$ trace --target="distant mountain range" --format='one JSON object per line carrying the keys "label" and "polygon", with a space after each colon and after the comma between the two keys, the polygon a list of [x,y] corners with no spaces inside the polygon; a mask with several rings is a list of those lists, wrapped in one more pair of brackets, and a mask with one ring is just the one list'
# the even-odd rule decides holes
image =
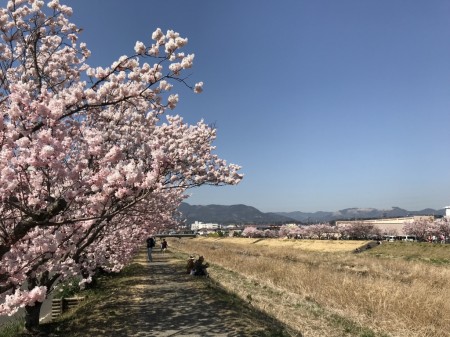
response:
{"label": "distant mountain range", "polygon": [[372,208],[349,208],[337,211],[338,212],[327,212],[321,211],[313,213],[306,213],[298,211],[296,212],[278,212],[277,214],[289,217],[302,222],[328,222],[334,220],[362,219],[379,218],[387,218],[402,217],[418,215],[432,215],[443,216],[445,213],[445,209],[436,210],[429,208],[418,211],[410,211],[397,207],[393,207],[390,209],[381,209],[383,210]]}
{"label": "distant mountain range", "polygon": [[275,212],[264,213],[253,207],[241,204],[228,206],[222,205],[191,205],[187,203],[182,203],[179,208],[188,225],[198,221],[208,223],[231,224],[268,224],[272,223],[276,224],[294,222],[310,223],[327,222],[335,220],[348,219],[364,219],[389,217],[402,217],[416,215],[433,215],[442,216],[446,213],[444,209],[436,210],[428,208],[420,211],[410,211],[397,207],[383,210],[372,208],[349,208],[334,212],[330,212],[322,211],[311,213],[302,212],[298,211],[294,212]]}
{"label": "distant mountain range", "polygon": [[199,205],[191,205],[187,203],[182,203],[179,208],[179,211],[183,214],[183,218],[186,219],[187,224],[191,224],[196,221],[200,221],[205,223],[234,224],[254,223],[259,224],[276,223],[291,222],[295,221],[294,219],[277,213],[264,213],[253,207],[244,205],[233,205],[229,206],[219,205],[209,205],[205,206]]}

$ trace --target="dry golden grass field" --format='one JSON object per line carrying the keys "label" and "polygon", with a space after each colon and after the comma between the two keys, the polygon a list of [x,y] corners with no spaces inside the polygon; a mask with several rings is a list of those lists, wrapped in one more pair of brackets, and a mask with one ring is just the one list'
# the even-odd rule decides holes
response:
{"label": "dry golden grass field", "polygon": [[266,312],[298,332],[298,336],[309,337],[359,336],[364,337],[385,336],[408,337],[450,337],[450,245],[405,242],[385,243],[359,254],[352,253],[356,248],[368,242],[361,241],[339,241],[221,238],[197,238],[193,239],[172,239],[169,243],[171,248],[183,254],[204,255],[207,262],[211,263],[210,272],[211,278],[229,291],[248,301],[251,305]]}

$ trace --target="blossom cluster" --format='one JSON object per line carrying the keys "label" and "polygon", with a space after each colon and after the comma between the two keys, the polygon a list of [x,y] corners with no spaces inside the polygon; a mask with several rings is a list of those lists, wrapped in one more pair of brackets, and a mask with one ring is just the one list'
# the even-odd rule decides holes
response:
{"label": "blossom cluster", "polygon": [[263,237],[295,238],[306,239],[334,239],[341,238],[364,239],[372,237],[381,236],[381,231],[375,226],[356,222],[348,225],[333,226],[327,223],[322,223],[307,225],[297,225],[293,224],[280,226],[279,230],[260,230],[253,226],[249,226],[244,229],[242,233],[243,236],[252,238]]}
{"label": "blossom cluster", "polygon": [[424,219],[413,221],[414,222],[405,223],[403,230],[406,234],[415,236],[419,240],[425,241],[430,237],[439,237],[450,238],[450,219],[446,218],[442,218],[432,221],[428,221]]}

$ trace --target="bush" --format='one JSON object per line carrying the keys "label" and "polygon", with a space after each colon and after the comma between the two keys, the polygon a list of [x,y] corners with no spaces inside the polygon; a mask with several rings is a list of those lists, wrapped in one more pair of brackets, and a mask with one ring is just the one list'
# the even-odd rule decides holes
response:
{"label": "bush", "polygon": [[81,291],[80,285],[79,284],[82,278],[76,277],[73,278],[69,279],[61,283],[56,287],[55,288],[54,298],[64,298],[73,297],[73,296]]}

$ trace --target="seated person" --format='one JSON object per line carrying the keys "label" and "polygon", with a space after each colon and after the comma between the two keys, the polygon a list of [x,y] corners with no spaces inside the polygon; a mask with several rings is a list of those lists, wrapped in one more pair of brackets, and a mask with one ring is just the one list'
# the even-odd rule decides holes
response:
{"label": "seated person", "polygon": [[201,256],[195,261],[194,266],[194,275],[197,276],[207,276],[208,272],[207,274],[206,268],[210,267],[208,263],[203,264],[204,260],[204,258],[205,257]]}

